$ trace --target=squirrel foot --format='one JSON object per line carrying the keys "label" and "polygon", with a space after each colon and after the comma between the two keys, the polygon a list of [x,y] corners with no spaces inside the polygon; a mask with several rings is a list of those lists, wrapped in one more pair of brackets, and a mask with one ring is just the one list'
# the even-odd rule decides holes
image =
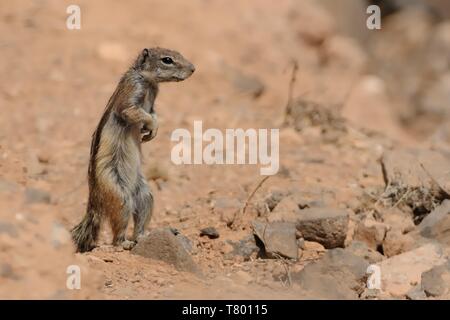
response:
{"label": "squirrel foot", "polygon": [[128,240],[126,240],[122,242],[121,245],[124,250],[131,250],[136,244],[136,242]]}

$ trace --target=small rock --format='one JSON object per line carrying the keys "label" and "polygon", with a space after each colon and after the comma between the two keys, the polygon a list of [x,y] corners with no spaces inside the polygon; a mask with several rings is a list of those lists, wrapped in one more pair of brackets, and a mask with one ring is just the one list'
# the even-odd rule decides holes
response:
{"label": "small rock", "polygon": [[444,200],[440,206],[438,207],[425,217],[419,225],[420,234],[425,237],[435,239],[448,246],[450,246],[450,200]]}
{"label": "small rock", "polygon": [[237,242],[235,242],[228,240],[225,242],[229,244],[234,248],[230,253],[225,253],[225,259],[231,259],[235,256],[239,256],[243,257],[244,261],[248,261],[252,258],[256,258],[260,251],[259,247],[256,244],[255,237],[252,235],[250,235],[245,238]]}
{"label": "small rock", "polygon": [[423,289],[427,296],[438,297],[447,294],[450,290],[450,260],[446,260],[448,261],[442,265],[437,266],[423,273],[421,277],[421,284]]}
{"label": "small rock", "polygon": [[339,248],[328,250],[320,260],[311,263],[304,267],[301,271],[292,273],[291,277],[293,281],[298,283],[301,287],[309,292],[315,297],[321,299],[357,299],[359,295],[364,291],[365,283],[367,276],[366,272],[369,265],[367,261],[357,256],[345,249]]}
{"label": "small rock", "polygon": [[9,235],[9,236],[14,238],[18,236],[18,234],[17,227],[13,224],[6,222],[1,222],[0,220],[0,234],[4,233]]}
{"label": "small rock", "polygon": [[296,237],[296,229],[294,223],[284,222],[274,222],[265,224],[254,220],[253,225],[254,233],[263,243],[266,255],[270,258],[277,258],[279,254],[280,256],[292,259],[298,259],[298,249]]}
{"label": "small rock", "polygon": [[107,287],[112,287],[113,285],[113,281],[109,279],[107,280],[106,280],[104,284],[106,288]]}
{"label": "small rock", "polygon": [[160,260],[172,265],[178,270],[191,272],[197,274],[201,272],[183,245],[170,229],[165,228],[163,229],[156,229],[151,231],[148,235],[141,239],[131,251],[131,253],[143,256],[143,257]]}
{"label": "small rock", "polygon": [[343,247],[347,233],[349,222],[349,214],[344,210],[329,208],[310,208],[308,209],[301,210],[296,221],[296,228],[302,233],[305,240],[313,241],[321,243],[325,248],[329,249],[339,247]]}
{"label": "small rock", "polygon": [[216,239],[220,236],[217,230],[213,227],[208,227],[200,230],[200,236],[208,236],[208,238],[212,239]]}
{"label": "small rock", "polygon": [[[271,190],[269,194],[264,198],[264,202],[268,207],[270,211],[274,210],[274,208],[281,204],[282,201],[286,199],[292,199],[291,197],[287,197],[288,193],[284,190],[283,190],[273,189],[275,190]],[[294,206],[298,207],[297,205]]]}
{"label": "small rock", "polygon": [[427,298],[426,294],[425,293],[422,289],[420,285],[417,285],[411,289],[406,295],[406,299],[407,298],[411,300],[423,300]]}
{"label": "small rock", "polygon": [[37,157],[39,162],[43,164],[48,164],[50,161],[50,155],[44,152],[42,152],[37,155]]}
{"label": "small rock", "polygon": [[188,238],[185,236],[181,234],[177,234],[176,237],[182,245],[185,250],[189,253],[191,253],[193,252],[193,248],[192,241]]}
{"label": "small rock", "polygon": [[369,247],[368,247],[366,243],[361,241],[352,241],[348,247],[345,249],[347,250],[355,255],[364,259],[370,263],[371,264],[379,262],[383,260],[384,256],[377,251]]}
{"label": "small rock", "polygon": [[388,231],[382,245],[384,256],[391,257],[413,249],[416,243],[416,241],[411,234],[403,234],[400,230],[394,229],[389,231]]}
{"label": "small rock", "polygon": [[32,188],[27,188],[25,191],[25,198],[27,203],[44,203],[49,204],[51,201],[51,196],[49,192],[43,190]]}
{"label": "small rock", "polygon": [[325,247],[321,244],[317,242],[311,241],[304,241],[304,250],[320,252],[326,252],[326,251]]}
{"label": "small rock", "polygon": [[191,240],[187,237],[179,232],[180,231],[174,228],[170,228],[171,232],[173,233],[183,246],[186,251],[190,253],[194,252],[193,251],[193,245]]}
{"label": "small rock", "polygon": [[[272,211],[268,217],[268,222],[283,221],[290,221],[295,220],[300,213],[300,209],[297,202],[293,196],[289,196],[284,198],[271,209]],[[270,209],[269,203],[271,205],[275,204],[271,201],[268,203],[266,202]]]}
{"label": "small rock", "polygon": [[412,213],[406,212],[401,210],[397,208],[392,208],[382,212],[383,223],[387,225],[391,230],[395,229],[400,231],[402,233],[407,233],[412,231],[415,229],[415,225],[413,219]]}
{"label": "small rock", "polygon": [[377,264],[381,269],[382,290],[390,296],[400,298],[405,296],[416,284],[420,283],[422,273],[427,271],[436,266],[444,263],[443,252],[441,247],[437,244],[432,244],[430,243],[415,249],[384,260]]}
{"label": "small rock", "polygon": [[357,224],[355,230],[354,239],[365,242],[369,247],[376,250],[382,243],[385,237],[388,227],[387,225],[381,222],[376,221],[373,216],[368,214],[369,215],[364,215],[361,219]]}
{"label": "small rock", "polygon": [[268,220],[270,222],[282,221],[295,223],[297,230],[301,232],[305,240],[315,241],[321,243],[327,248],[343,247],[347,233],[349,222],[349,217],[347,212],[343,210],[323,207],[308,208],[300,210],[296,200],[292,197],[286,197],[281,201],[269,215]]}

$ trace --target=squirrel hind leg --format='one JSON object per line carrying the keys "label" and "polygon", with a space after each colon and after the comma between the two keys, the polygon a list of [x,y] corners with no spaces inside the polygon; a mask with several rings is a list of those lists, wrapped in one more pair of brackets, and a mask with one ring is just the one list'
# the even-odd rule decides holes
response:
{"label": "squirrel hind leg", "polygon": [[136,190],[135,197],[135,209],[133,213],[134,227],[133,240],[137,241],[139,237],[144,236],[145,229],[149,222],[151,218],[153,210],[154,205],[154,201],[153,196],[147,184],[143,178],[141,181]]}
{"label": "squirrel hind leg", "polygon": [[[113,246],[119,246],[128,247],[126,237],[126,233],[130,217],[132,211],[132,207],[129,199],[125,199],[122,203],[118,198],[117,201],[112,200],[109,208],[109,218],[112,231],[113,235]],[[112,205],[115,201],[116,205]],[[123,203],[123,206],[118,204]]]}
{"label": "squirrel hind leg", "polygon": [[117,246],[121,246],[124,241],[125,243],[126,239],[126,233],[130,216],[130,212],[129,209],[124,207],[121,211],[120,209],[120,214],[118,215],[116,214],[111,217],[110,222],[112,230],[113,236],[113,245]]}

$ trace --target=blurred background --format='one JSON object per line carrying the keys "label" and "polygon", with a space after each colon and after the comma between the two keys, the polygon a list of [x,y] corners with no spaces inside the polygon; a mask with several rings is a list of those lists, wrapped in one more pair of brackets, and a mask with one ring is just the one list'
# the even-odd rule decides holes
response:
{"label": "blurred background", "polygon": [[[91,135],[121,75],[144,47],[159,46],[177,50],[196,65],[196,73],[186,81],[162,85],[155,105],[160,120],[158,137],[143,147],[145,173],[155,193],[156,207],[150,227],[174,226],[190,239],[197,251],[193,258],[208,275],[207,281],[218,281],[222,275],[239,270],[253,276],[253,264],[242,271],[239,262],[224,259],[225,240],[236,241],[248,234],[251,220],[261,213],[252,205],[240,230],[230,230],[228,208],[240,207],[260,177],[258,166],[175,166],[170,161],[170,133],[177,128],[192,128],[194,120],[203,120],[203,128],[280,128],[280,172],[262,187],[260,197],[273,188],[296,190],[306,199],[358,212],[362,205],[359,196],[366,190],[384,191],[385,186],[379,160],[385,150],[404,146],[437,150],[448,158],[450,154],[450,2],[445,0],[394,1],[332,0],[230,1],[226,0],[114,1],[0,0],[0,231],[0,298],[169,298],[202,296],[206,285],[160,263],[133,256],[126,252],[115,253],[108,246],[110,236],[108,228],[103,229],[101,242],[105,248],[83,255],[74,255],[67,231],[84,215],[87,196],[86,178]],[[239,287],[244,281],[238,277],[217,287],[230,289],[216,294],[220,297],[299,297],[266,279],[267,273],[282,272],[276,263],[267,262],[270,267],[259,275],[270,283]],[[87,280],[82,291],[73,292],[65,289],[65,267],[70,264],[83,264]],[[381,30],[369,30],[366,25],[368,4],[378,4],[382,9]],[[75,3],[81,8],[81,30],[66,29],[67,7]],[[220,231],[222,243],[198,239],[198,229],[212,225]]]}

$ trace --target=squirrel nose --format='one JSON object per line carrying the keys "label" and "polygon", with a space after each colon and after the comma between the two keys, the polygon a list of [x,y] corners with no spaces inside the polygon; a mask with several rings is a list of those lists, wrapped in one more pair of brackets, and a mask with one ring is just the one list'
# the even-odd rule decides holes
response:
{"label": "squirrel nose", "polygon": [[192,64],[190,64],[189,68],[192,73],[195,71],[195,66]]}

